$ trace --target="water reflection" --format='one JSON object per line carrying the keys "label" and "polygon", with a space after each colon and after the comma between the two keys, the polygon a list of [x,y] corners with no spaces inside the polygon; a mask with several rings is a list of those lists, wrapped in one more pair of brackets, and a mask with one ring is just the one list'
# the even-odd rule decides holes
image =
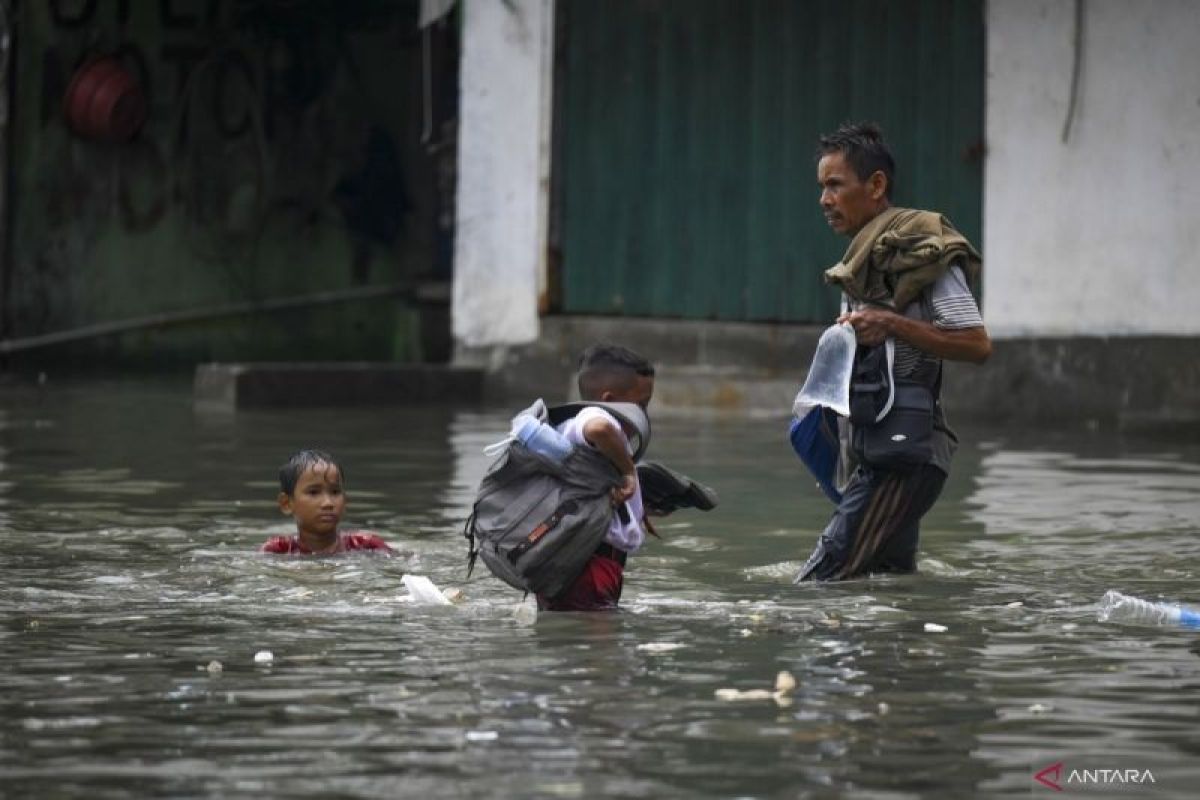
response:
{"label": "water reflection", "polygon": [[969,515],[983,525],[988,534],[1024,533],[1043,534],[1079,530],[1097,534],[1136,533],[1151,531],[1195,531],[1200,517],[1200,465],[1181,461],[1177,455],[1133,458],[1082,458],[1073,453],[997,450],[983,457],[977,479],[978,487],[968,502],[979,507]]}
{"label": "water reflection", "polygon": [[448,430],[448,448],[453,460],[452,476],[437,495],[447,520],[461,522],[463,509],[468,509],[473,504],[477,488],[493,459],[484,453],[485,447],[503,438],[509,430],[509,420],[513,413],[502,410],[487,412],[459,410],[451,418]]}
{"label": "water reflection", "polygon": [[[511,409],[258,412],[214,417],[194,413],[186,385],[117,381],[8,392],[2,399],[0,521],[0,642],[0,778],[9,796],[634,797],[970,796],[1027,792],[1039,758],[1120,752],[1156,768],[1156,796],[1183,796],[1196,779],[1193,714],[1180,701],[1200,673],[1194,638],[1177,630],[1128,628],[1095,622],[1093,604],[1105,588],[1194,600],[1199,452],[1184,446],[1062,438],[1046,443],[968,436],[956,473],[922,533],[921,575],[796,588],[789,581],[830,511],[786,446],[781,422],[657,418],[653,456],[719,489],[718,512],[674,517],[631,563],[622,614],[550,615],[524,626],[513,613],[520,595],[480,572],[467,582],[461,525],[488,460],[481,449],[505,431]],[[327,447],[346,462],[350,522],[375,529],[400,548],[398,557],[297,560],[260,557],[256,545],[288,527],[274,506],[274,471],[288,453],[305,444]],[[408,571],[465,591],[459,607],[418,607],[408,603],[399,578]],[[769,689],[782,669],[799,682],[789,702],[721,700],[718,689]],[[263,648],[275,654],[269,666],[253,660]]]}

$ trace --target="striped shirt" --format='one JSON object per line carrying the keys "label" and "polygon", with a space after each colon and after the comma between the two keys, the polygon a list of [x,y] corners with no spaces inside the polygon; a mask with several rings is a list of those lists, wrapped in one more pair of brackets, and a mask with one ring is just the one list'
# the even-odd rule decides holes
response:
{"label": "striped shirt", "polygon": [[[960,267],[954,265],[904,310],[904,316],[915,320],[929,322],[941,330],[958,330],[983,326],[983,320]],[[936,370],[939,359],[914,347],[906,341],[896,338],[893,374],[899,378],[910,378],[919,371],[926,375],[933,374],[924,370]],[[861,304],[851,302],[851,308],[857,310]]]}

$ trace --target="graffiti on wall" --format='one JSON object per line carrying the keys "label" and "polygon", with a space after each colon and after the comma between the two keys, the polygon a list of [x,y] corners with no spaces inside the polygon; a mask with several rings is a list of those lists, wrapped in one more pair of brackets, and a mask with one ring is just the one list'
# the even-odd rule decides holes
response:
{"label": "graffiti on wall", "polygon": [[[408,205],[396,126],[378,113],[379,102],[396,98],[386,85],[403,73],[403,52],[411,23],[395,3],[255,0],[47,0],[42,27],[21,31],[29,51],[23,63],[40,78],[25,96],[25,119],[36,116],[32,164],[26,183],[32,232],[23,244],[45,290],[71,283],[74,271],[90,260],[95,242],[115,229],[130,237],[170,226],[189,260],[219,267],[233,295],[258,296],[264,241],[291,239],[319,226],[343,229],[353,255],[348,271],[352,282],[367,283],[372,254],[395,247],[403,231]],[[83,134],[64,120],[72,114],[86,115],[66,102],[79,74],[101,56],[119,65],[144,97],[146,118],[136,135],[118,142]],[[398,66],[390,75],[367,74],[355,53],[364,32],[393,53]],[[23,304],[32,315],[22,327],[44,327],[61,298]]]}

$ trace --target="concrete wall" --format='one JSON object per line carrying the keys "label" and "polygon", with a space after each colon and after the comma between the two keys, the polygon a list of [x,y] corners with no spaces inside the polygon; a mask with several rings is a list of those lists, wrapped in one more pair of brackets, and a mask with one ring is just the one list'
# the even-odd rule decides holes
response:
{"label": "concrete wall", "polygon": [[520,344],[534,340],[539,334],[538,297],[544,287],[549,185],[549,141],[551,110],[553,0],[464,0],[463,57],[460,82],[460,124],[457,221],[453,294],[453,331],[456,341],[467,346]]}
{"label": "concrete wall", "polygon": [[988,5],[986,115],[988,156],[985,175],[983,293],[987,325],[996,337],[1103,335],[1194,335],[1200,332],[1200,281],[1196,281],[1200,240],[1200,86],[1200,4],[1190,0],[1085,0],[1082,57],[1075,114],[1067,142],[1061,141],[1071,84],[1075,5],[1072,0],[991,1]]}

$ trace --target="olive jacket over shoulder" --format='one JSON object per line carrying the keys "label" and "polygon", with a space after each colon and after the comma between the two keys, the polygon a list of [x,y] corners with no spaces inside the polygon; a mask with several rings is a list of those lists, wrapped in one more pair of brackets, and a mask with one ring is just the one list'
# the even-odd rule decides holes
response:
{"label": "olive jacket over shoulder", "polygon": [[842,260],[824,272],[827,283],[839,285],[846,294],[857,301],[903,310],[956,262],[963,268],[969,280],[975,282],[981,267],[981,256],[966,238],[941,213],[893,207],[886,209],[855,234]]}

